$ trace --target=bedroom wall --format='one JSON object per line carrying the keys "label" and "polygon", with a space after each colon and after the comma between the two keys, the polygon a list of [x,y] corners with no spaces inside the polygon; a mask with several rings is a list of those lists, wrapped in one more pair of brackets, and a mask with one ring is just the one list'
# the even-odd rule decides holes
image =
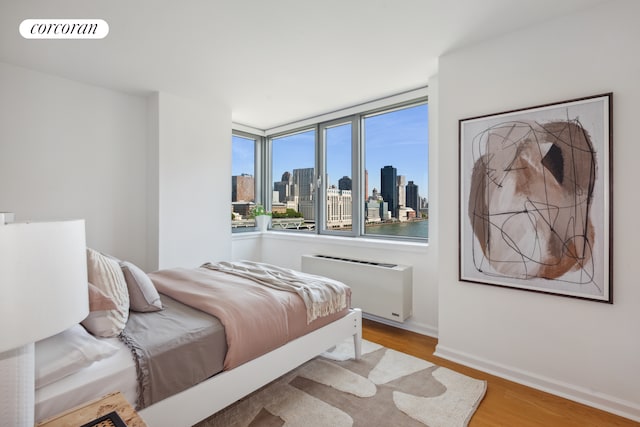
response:
{"label": "bedroom wall", "polygon": [[228,260],[231,256],[231,218],[228,204],[231,188],[231,110],[220,103],[210,102],[206,104],[166,93],[158,93],[149,98],[149,118],[151,130],[149,137],[148,153],[151,160],[147,180],[152,196],[148,199],[150,247],[157,247],[157,257],[149,260],[149,269],[176,267],[194,267],[211,260]]}
{"label": "bedroom wall", "polygon": [[86,219],[87,245],[143,265],[146,259],[145,226],[145,172],[146,102],[143,97],[129,95],[56,77],[0,62],[0,210],[15,212],[17,221],[40,221],[79,218]]}
{"label": "bedroom wall", "polygon": [[261,234],[257,232],[246,232],[242,233],[238,233],[232,234],[232,260],[244,260],[262,261]]}
{"label": "bedroom wall", "polygon": [[439,138],[437,158],[440,169],[438,176],[440,235],[458,236],[458,119],[608,92],[614,92],[613,182],[614,186],[614,305],[467,283],[458,281],[458,239],[441,240],[439,247],[439,337],[438,354],[561,395],[635,419],[640,421],[640,341],[638,337],[640,289],[635,270],[638,238],[637,213],[640,208],[640,193],[637,189],[640,173],[637,163],[640,153],[637,135],[637,101],[640,97],[640,57],[629,50],[640,38],[636,17],[640,15],[640,3],[633,0],[610,2],[574,15],[563,17],[529,29],[442,56],[439,62]]}
{"label": "bedroom wall", "polygon": [[69,80],[0,62],[0,211],[16,212],[16,221],[39,221],[78,218],[85,218],[88,245],[98,250],[132,261],[148,271],[161,267],[190,266],[214,259],[229,259],[231,255],[230,216],[227,205],[219,202],[230,200],[231,112],[227,106],[214,100],[206,104],[164,93],[137,96]]}

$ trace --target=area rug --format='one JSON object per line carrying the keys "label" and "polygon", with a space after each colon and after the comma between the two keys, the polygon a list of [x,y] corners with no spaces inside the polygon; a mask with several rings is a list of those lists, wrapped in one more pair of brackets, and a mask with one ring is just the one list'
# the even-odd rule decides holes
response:
{"label": "area rug", "polygon": [[353,344],[350,340],[319,356],[200,423],[196,427],[274,427],[278,426],[299,427],[340,427],[355,426],[368,427],[411,426],[447,427],[466,426],[486,393],[486,382],[474,379],[409,355],[389,349],[368,341],[363,341],[363,357],[357,361],[353,360]]}

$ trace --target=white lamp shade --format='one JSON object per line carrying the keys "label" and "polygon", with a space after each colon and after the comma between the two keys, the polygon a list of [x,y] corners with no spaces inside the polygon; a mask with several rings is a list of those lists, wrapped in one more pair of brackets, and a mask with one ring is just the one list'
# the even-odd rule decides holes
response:
{"label": "white lamp shade", "polygon": [[85,225],[83,220],[30,223],[14,223],[0,226],[0,353],[52,336],[82,321],[89,313],[88,300]]}

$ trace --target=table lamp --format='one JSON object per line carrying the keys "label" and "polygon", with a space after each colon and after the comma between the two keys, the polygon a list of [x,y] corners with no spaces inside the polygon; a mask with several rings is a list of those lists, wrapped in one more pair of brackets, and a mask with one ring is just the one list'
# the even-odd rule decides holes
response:
{"label": "table lamp", "polygon": [[84,220],[23,223],[0,223],[0,425],[33,427],[35,391],[34,343],[63,331],[83,320],[89,313],[87,276],[85,228]]}

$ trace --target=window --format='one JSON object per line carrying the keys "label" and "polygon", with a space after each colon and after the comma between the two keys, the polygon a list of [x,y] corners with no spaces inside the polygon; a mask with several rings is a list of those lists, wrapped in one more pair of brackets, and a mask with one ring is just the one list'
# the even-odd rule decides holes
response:
{"label": "window", "polygon": [[358,173],[353,161],[357,156],[357,140],[353,131],[359,127],[355,118],[347,118],[320,125],[320,168],[323,173],[321,190],[325,196],[320,208],[320,217],[322,221],[322,227],[320,232],[331,234],[346,235],[355,235],[358,228],[358,208],[354,204],[359,180],[357,179]]}
{"label": "window", "polygon": [[309,127],[275,134],[269,137],[269,149],[265,156],[270,162],[272,228],[276,230],[292,230],[346,236],[359,236],[424,240],[428,239],[428,105],[425,98],[363,112],[324,122],[316,123]]}
{"label": "window", "polygon": [[426,239],[428,235],[428,205],[426,197],[428,185],[428,141],[427,104],[423,103],[389,111],[384,111],[364,116],[363,127],[365,154],[365,235],[401,236]]}
{"label": "window", "polygon": [[232,226],[232,231],[236,232],[253,230],[255,226],[255,221],[251,215],[253,209],[260,199],[259,183],[262,181],[259,178],[259,163],[257,163],[259,148],[259,144],[261,137],[241,132],[234,131],[232,138],[232,197],[231,204]]}
{"label": "window", "polygon": [[316,221],[316,194],[315,159],[316,133],[314,128],[296,132],[270,138],[271,151],[271,173],[273,182],[271,206],[272,214],[272,229],[279,230],[295,230],[310,231],[315,229]]}

